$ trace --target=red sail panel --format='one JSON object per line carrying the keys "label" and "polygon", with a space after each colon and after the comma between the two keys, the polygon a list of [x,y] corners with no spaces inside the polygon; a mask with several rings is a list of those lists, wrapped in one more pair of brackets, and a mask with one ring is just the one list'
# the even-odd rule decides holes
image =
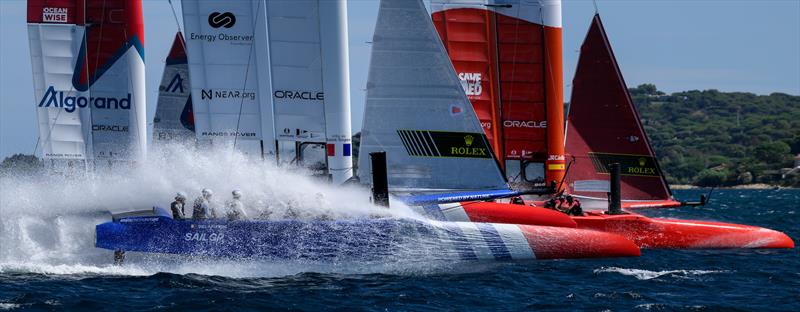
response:
{"label": "red sail panel", "polygon": [[497,79],[494,78],[497,72],[496,61],[496,39],[494,27],[494,13],[488,10],[468,8],[453,9],[432,13],[432,19],[460,79],[496,156],[503,155],[502,150],[502,134],[500,128]]}
{"label": "red sail panel", "polygon": [[575,157],[575,162],[568,171],[566,180],[573,194],[605,198],[608,179],[608,164],[620,162],[622,169],[621,185],[622,200],[661,200],[670,199],[671,195],[640,121],[638,113],[630,97],[599,16],[596,14],[581,48],[579,60],[573,82],[573,88],[568,119],[566,147],[567,154]]}
{"label": "red sail panel", "polygon": [[513,17],[497,14],[498,52],[500,96],[503,128],[505,159],[524,159],[543,163],[547,157],[546,135],[547,121],[545,113],[545,79],[544,40],[543,26]]}

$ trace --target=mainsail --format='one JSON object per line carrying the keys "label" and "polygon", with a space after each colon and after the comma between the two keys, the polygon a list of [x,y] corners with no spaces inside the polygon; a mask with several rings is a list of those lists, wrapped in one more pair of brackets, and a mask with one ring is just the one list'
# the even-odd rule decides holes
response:
{"label": "mainsail", "polygon": [[[260,57],[263,53],[254,42],[256,36],[262,36],[258,42],[266,42],[263,24],[265,20],[263,1],[252,0],[236,1],[205,1],[183,0],[182,5],[185,36],[196,134],[199,143],[218,145],[231,144],[241,151],[256,156],[274,153],[273,134],[274,129],[271,124],[272,116],[271,102],[265,91],[270,78],[267,60]],[[265,145],[262,140],[268,140]]]}
{"label": "mainsail", "polygon": [[83,160],[96,165],[136,161],[144,158],[146,139],[144,61],[144,37],[141,0],[131,0],[107,2],[103,1],[69,0],[29,0],[27,14],[29,39],[33,70],[34,90],[37,102],[39,141],[38,148],[45,159]]}
{"label": "mainsail", "polygon": [[576,159],[567,175],[566,180],[573,194],[602,198],[606,198],[608,190],[608,165],[612,163],[620,163],[622,171],[621,182],[622,199],[631,201],[652,200],[671,200],[671,193],[660,169],[656,158],[642,125],[636,108],[631,99],[602,24],[599,15],[595,15],[582,46],[573,84],[566,136],[566,151]]}
{"label": "mainsail", "polygon": [[197,136],[201,142],[233,142],[240,149],[256,155],[282,155],[284,143],[291,143],[286,150],[293,152],[298,162],[304,157],[302,152],[308,144],[317,145],[324,152],[319,159],[337,184],[352,176],[349,84],[346,15],[346,4],[344,0],[325,1],[321,0],[274,1],[245,0],[239,1],[187,1],[183,2],[183,9]]}
{"label": "mainsail", "polygon": [[444,43],[458,75],[496,154],[503,160],[502,165],[510,181],[522,183],[521,187],[543,187],[546,181],[561,181],[564,172],[563,141],[563,101],[561,63],[561,14],[560,1],[496,0],[431,0],[431,15],[439,35]]}
{"label": "mainsail", "polygon": [[190,84],[185,44],[182,34],[177,32],[170,51],[167,57],[161,83],[159,87],[159,95],[153,125],[153,143],[182,142],[195,140],[194,125],[194,117],[190,92]]}
{"label": "mainsail", "polygon": [[383,151],[387,153],[389,184],[394,191],[413,190],[471,190],[508,189],[486,137],[439,38],[421,0],[381,0],[373,41],[360,150],[359,169],[361,181],[367,184],[371,182],[369,152]]}

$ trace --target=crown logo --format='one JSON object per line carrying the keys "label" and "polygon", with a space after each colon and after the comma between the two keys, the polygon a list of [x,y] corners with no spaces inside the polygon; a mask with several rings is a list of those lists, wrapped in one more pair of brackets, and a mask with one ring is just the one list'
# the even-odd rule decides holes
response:
{"label": "crown logo", "polygon": [[638,159],[640,167],[644,167],[646,163],[646,158],[643,157]]}
{"label": "crown logo", "polygon": [[465,143],[467,147],[471,146],[474,140],[474,137],[471,135],[466,135],[464,138]]}

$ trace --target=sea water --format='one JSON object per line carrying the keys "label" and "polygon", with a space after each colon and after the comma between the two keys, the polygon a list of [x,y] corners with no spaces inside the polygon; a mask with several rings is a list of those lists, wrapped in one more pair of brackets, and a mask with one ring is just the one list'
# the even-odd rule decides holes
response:
{"label": "sea water", "polygon": [[[177,190],[188,193],[191,201],[203,187],[211,188],[220,202],[229,198],[231,189],[243,190],[248,215],[266,214],[266,218],[280,218],[287,214],[301,218],[356,218],[368,216],[419,217],[396,202],[389,211],[370,205],[368,191],[360,188],[334,188],[286,167],[274,167],[230,151],[197,151],[184,147],[169,147],[150,155],[150,161],[132,170],[109,175],[89,174],[78,176],[48,175],[36,176],[10,175],[0,178],[0,310],[51,309],[132,310],[204,310],[277,309],[326,310],[333,308],[367,310],[524,310],[541,309],[564,310],[741,310],[790,311],[800,309],[800,255],[797,250],[645,250],[640,258],[538,261],[515,263],[447,263],[423,260],[387,263],[277,263],[250,261],[191,259],[165,256],[129,255],[125,266],[113,266],[111,251],[93,248],[94,225],[109,220],[108,211],[119,212],[168,205]],[[658,209],[640,211],[649,216],[722,221],[762,226],[785,232],[797,241],[800,236],[800,190],[715,190],[710,205],[696,208]],[[693,200],[709,190],[676,191],[677,199]]]}

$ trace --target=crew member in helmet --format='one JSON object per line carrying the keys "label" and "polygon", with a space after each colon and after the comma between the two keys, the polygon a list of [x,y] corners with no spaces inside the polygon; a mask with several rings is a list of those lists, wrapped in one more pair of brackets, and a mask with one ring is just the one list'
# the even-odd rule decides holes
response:
{"label": "crew member in helmet", "polygon": [[211,206],[211,200],[213,193],[210,189],[204,188],[201,192],[201,196],[195,199],[193,207],[193,211],[192,220],[204,220],[208,218],[216,218],[215,212]]}
{"label": "crew member in helmet", "polygon": [[243,205],[241,201],[242,193],[240,190],[232,190],[232,199],[227,204],[227,210],[226,214],[229,221],[235,221],[240,220],[247,219],[247,216],[243,208]]}
{"label": "crew member in helmet", "polygon": [[185,208],[186,195],[182,192],[178,192],[175,197],[175,201],[172,202],[170,206],[171,207],[172,215],[174,220],[181,220],[185,219],[185,212],[184,208]]}

